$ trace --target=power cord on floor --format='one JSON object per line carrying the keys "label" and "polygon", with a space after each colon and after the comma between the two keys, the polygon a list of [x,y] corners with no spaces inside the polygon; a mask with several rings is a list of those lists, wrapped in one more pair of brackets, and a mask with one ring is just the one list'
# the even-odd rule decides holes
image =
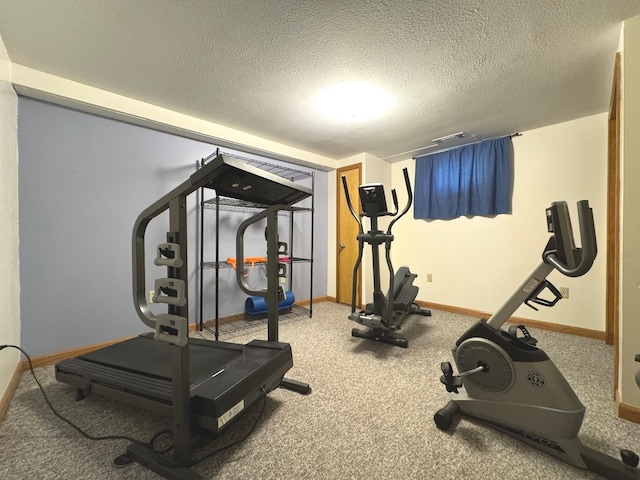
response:
{"label": "power cord on floor", "polygon": [[79,433],[84,437],[90,440],[98,441],[111,440],[126,440],[132,443],[144,445],[148,445],[148,443],[137,440],[127,436],[116,435],[110,436],[93,436],[89,434],[59,413],[52,404],[46,392],[35,374],[31,358],[30,357],[25,350],[18,346],[14,345],[0,345],[0,350],[7,348],[13,348],[19,350],[24,355],[28,362],[30,372],[40,390],[41,393],[46,403],[54,415],[66,423]]}
{"label": "power cord on floor", "polygon": [[161,450],[157,450],[154,445],[162,435],[172,434],[170,430],[163,430],[155,434],[149,442],[144,442],[128,436],[119,435],[99,436],[94,436],[89,434],[59,413],[55,408],[48,397],[45,390],[35,374],[31,358],[24,349],[15,345],[7,344],[5,345],[0,345],[0,350],[7,348],[13,348],[18,350],[24,355],[28,362],[30,372],[36,383],[47,405],[54,415],[70,426],[84,437],[90,440],[96,441],[115,440],[124,440],[150,448],[157,460],[164,465],[177,468],[182,467],[190,467],[202,462],[210,458],[214,455],[241,443],[251,435],[262,417],[265,410],[267,393],[265,389],[261,388],[263,402],[259,413],[255,421],[246,434],[236,441],[218,448],[199,459],[193,461],[187,465],[183,465],[168,460],[162,456],[173,449],[173,444]]}
{"label": "power cord on floor", "polygon": [[178,468],[179,467],[192,467],[206,460],[219,453],[235,446],[243,442],[252,434],[263,415],[266,407],[266,401],[267,393],[265,389],[261,387],[262,399],[262,403],[260,411],[254,422],[246,433],[242,437],[235,441],[217,448],[205,455],[201,458],[194,460],[188,465],[182,465],[169,459],[160,456],[168,452],[173,449],[173,445],[167,447],[161,451],[155,448],[155,443],[164,435],[171,435],[171,430],[163,430],[154,435],[149,445],[157,461],[166,466]]}
{"label": "power cord on floor", "polygon": [[195,465],[204,461],[210,458],[214,455],[221,452],[233,447],[241,443],[247,439],[253,432],[263,415],[266,407],[266,403],[267,393],[264,387],[261,387],[262,397],[262,405],[259,413],[256,419],[248,431],[239,439],[231,443],[218,448],[209,453],[201,458],[196,460],[192,462],[192,465]]}

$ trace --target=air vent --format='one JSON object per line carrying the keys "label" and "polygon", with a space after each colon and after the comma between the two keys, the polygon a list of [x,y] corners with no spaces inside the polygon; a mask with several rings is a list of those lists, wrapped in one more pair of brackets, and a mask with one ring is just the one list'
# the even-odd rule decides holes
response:
{"label": "air vent", "polygon": [[464,132],[459,132],[457,133],[441,137],[431,140],[432,143],[439,144],[451,141],[465,138],[465,136]]}

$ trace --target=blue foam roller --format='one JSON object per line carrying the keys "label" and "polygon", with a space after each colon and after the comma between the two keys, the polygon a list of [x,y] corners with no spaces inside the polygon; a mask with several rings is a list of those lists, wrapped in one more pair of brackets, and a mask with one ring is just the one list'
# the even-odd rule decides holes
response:
{"label": "blue foam roller", "polygon": [[[267,312],[267,306],[265,298],[257,296],[253,296],[246,299],[245,304],[245,312],[252,315],[254,314],[258,314]],[[279,310],[285,309],[291,307],[295,301],[295,297],[293,291],[284,291],[285,299],[279,302]]]}

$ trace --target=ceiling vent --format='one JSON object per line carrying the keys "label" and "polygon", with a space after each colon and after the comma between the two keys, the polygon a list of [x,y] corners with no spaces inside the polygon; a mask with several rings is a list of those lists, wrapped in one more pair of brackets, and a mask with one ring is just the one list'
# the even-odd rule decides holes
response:
{"label": "ceiling vent", "polygon": [[431,140],[431,144],[423,147],[384,158],[387,161],[392,161],[404,158],[408,158],[409,155],[414,158],[441,152],[465,145],[479,142],[483,139],[481,139],[475,135],[468,135],[463,132],[459,132],[454,134],[448,135]]}

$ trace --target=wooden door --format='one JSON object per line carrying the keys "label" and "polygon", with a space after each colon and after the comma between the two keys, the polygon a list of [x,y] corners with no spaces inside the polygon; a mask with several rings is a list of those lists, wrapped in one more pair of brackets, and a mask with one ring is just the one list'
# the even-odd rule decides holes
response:
{"label": "wooden door", "polygon": [[605,335],[606,343],[614,345],[614,398],[618,388],[619,364],[619,279],[620,272],[619,265],[620,225],[620,110],[621,100],[620,77],[620,54],[618,53],[615,58],[613,82],[608,123],[608,168],[607,191],[607,246],[606,269],[606,328]]}
{"label": "wooden door", "polygon": [[[336,272],[336,302],[346,304],[352,304],[353,269],[358,255],[358,245],[357,236],[359,232],[358,224],[350,212],[346,202],[342,179],[343,175],[347,182],[350,198],[354,209],[358,215],[361,210],[358,192],[358,188],[361,183],[361,163],[337,169],[336,195],[337,199]],[[356,308],[360,308],[361,302],[361,269],[357,273]]]}

